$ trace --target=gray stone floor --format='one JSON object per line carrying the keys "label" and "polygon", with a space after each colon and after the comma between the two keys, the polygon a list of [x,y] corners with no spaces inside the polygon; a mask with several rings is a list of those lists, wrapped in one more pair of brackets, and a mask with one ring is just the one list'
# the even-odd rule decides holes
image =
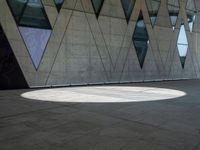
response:
{"label": "gray stone floor", "polygon": [[[179,81],[129,84],[106,86],[80,87],[75,87],[55,89],[35,90],[22,90],[0,91],[0,150],[200,150],[200,81],[196,80],[190,80],[186,81]],[[162,91],[163,88],[170,89]],[[143,91],[140,87],[145,87]],[[185,95],[180,95],[180,93],[185,93]],[[25,95],[23,98],[21,95]]]}

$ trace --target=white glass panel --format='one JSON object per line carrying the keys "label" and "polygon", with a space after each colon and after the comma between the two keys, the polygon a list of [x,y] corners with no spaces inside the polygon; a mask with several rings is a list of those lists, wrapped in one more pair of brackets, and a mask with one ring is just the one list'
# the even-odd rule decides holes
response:
{"label": "white glass panel", "polygon": [[187,55],[188,45],[184,45],[178,44],[177,47],[178,45],[179,55],[181,57],[185,57]]}
{"label": "white glass panel", "polygon": [[184,25],[181,25],[181,26],[178,39],[178,43],[181,44],[188,44],[188,42],[186,34]]}

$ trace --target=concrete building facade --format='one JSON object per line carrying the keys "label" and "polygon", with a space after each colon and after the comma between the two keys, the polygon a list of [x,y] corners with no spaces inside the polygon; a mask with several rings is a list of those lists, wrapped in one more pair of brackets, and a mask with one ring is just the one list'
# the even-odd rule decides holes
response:
{"label": "concrete building facade", "polygon": [[[25,2],[22,0],[14,0],[20,3],[24,3],[31,8],[38,5],[31,5],[31,3],[41,3],[40,8],[47,20],[47,24],[43,23],[41,28],[34,25],[27,24],[30,14],[22,14],[22,19],[16,20],[17,16],[15,13],[15,5],[7,0],[0,0],[0,24],[24,77],[29,87],[64,86],[73,85],[96,84],[115,83],[134,82],[153,81],[187,79],[196,79],[200,77],[200,52],[199,48],[200,40],[200,1],[196,0],[127,0],[100,0],[97,2],[94,0],[65,0],[60,2],[60,5],[53,0],[40,0]],[[11,83],[19,79],[16,75],[16,79],[12,78],[6,79]],[[5,64],[1,64],[0,73],[4,74],[1,68],[5,68]],[[10,71],[14,77],[15,72]],[[26,13],[26,7],[22,13]],[[1,89],[5,88],[2,83]],[[184,39],[182,44],[180,39]],[[127,8],[126,3],[130,4]],[[194,20],[190,21],[192,16]],[[181,38],[179,35],[185,36]],[[184,49],[182,53],[180,49]],[[137,29],[142,27],[142,30]]]}

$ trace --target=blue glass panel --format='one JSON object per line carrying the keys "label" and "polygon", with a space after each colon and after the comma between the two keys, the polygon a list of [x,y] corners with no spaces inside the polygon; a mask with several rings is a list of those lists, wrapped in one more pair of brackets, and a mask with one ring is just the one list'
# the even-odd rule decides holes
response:
{"label": "blue glass panel", "polygon": [[45,50],[47,44],[51,33],[51,30],[45,29],[41,29],[25,27],[19,27],[20,32],[23,38],[27,48],[29,52],[34,64],[37,69],[39,65],[43,54]]}
{"label": "blue glass panel", "polygon": [[17,61],[6,37],[0,24],[0,88],[1,90],[4,89],[28,88],[27,82],[26,81],[24,77],[20,67]]}
{"label": "blue glass panel", "polygon": [[149,38],[148,34],[144,21],[143,16],[141,11],[139,17],[140,18],[138,18],[135,29],[132,40],[133,40],[134,45],[136,50],[137,55],[141,68],[143,67],[144,62],[148,48],[149,42]]}
{"label": "blue glass panel", "polygon": [[97,19],[99,15],[104,2],[104,0],[91,0],[91,1],[95,12]]}
{"label": "blue glass panel", "polygon": [[160,6],[161,0],[146,0],[146,2],[149,14],[151,20],[152,26],[154,26],[157,18],[158,11]]}
{"label": "blue glass panel", "polygon": [[126,17],[127,23],[129,22],[133,9],[135,4],[135,0],[121,0],[122,5],[124,12],[124,13]]}
{"label": "blue glass panel", "polygon": [[54,0],[55,4],[57,8],[57,11],[60,12],[60,10],[63,4],[64,0]]}

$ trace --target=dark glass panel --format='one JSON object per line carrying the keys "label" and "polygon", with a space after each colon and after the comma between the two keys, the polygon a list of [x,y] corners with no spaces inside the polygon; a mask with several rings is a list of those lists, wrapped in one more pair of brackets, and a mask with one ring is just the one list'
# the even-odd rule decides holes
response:
{"label": "dark glass panel", "polygon": [[104,2],[104,0],[91,0],[91,1],[95,12],[97,19],[99,15]]}
{"label": "dark glass panel", "polygon": [[149,42],[149,38],[148,34],[144,21],[143,16],[141,11],[139,17],[140,18],[138,18],[135,29],[132,40],[133,40],[134,45],[136,50],[137,55],[141,68],[143,67],[144,62],[148,48]]}
{"label": "dark glass panel", "polygon": [[180,7],[179,2],[179,0],[168,0],[168,9],[171,22],[173,30],[175,29],[176,24],[179,12]]}
{"label": "dark glass panel", "polygon": [[27,82],[26,81],[21,70],[12,50],[6,37],[3,31],[1,25],[0,27],[0,89],[4,89],[23,88],[28,88]]}
{"label": "dark glass panel", "polygon": [[123,8],[124,12],[127,22],[128,23],[130,19],[135,3],[135,0],[121,0],[121,1]]}
{"label": "dark glass panel", "polygon": [[22,11],[26,8],[27,0],[7,0],[8,3],[10,7],[14,17],[17,23],[18,23],[22,15]]}
{"label": "dark glass panel", "polygon": [[57,11],[60,12],[60,10],[64,1],[65,0],[54,0],[55,4],[57,8]]}
{"label": "dark glass panel", "polygon": [[186,56],[180,56],[180,61],[181,63],[183,69],[185,65]]}
{"label": "dark glass panel", "polygon": [[[39,28],[51,29],[51,26],[49,22],[48,18],[46,14],[43,6],[41,0],[7,0],[8,3],[10,7],[15,18],[16,22],[19,26],[25,26]],[[17,6],[20,6],[20,9],[17,9]]]}
{"label": "dark glass panel", "polygon": [[25,9],[21,18],[20,19],[20,26],[36,27],[40,28],[51,29],[51,27],[49,21],[47,17],[41,1],[42,0],[29,0]]}
{"label": "dark glass panel", "polygon": [[151,20],[152,26],[154,26],[157,18],[158,11],[160,6],[161,0],[146,0],[146,2],[149,14]]}

